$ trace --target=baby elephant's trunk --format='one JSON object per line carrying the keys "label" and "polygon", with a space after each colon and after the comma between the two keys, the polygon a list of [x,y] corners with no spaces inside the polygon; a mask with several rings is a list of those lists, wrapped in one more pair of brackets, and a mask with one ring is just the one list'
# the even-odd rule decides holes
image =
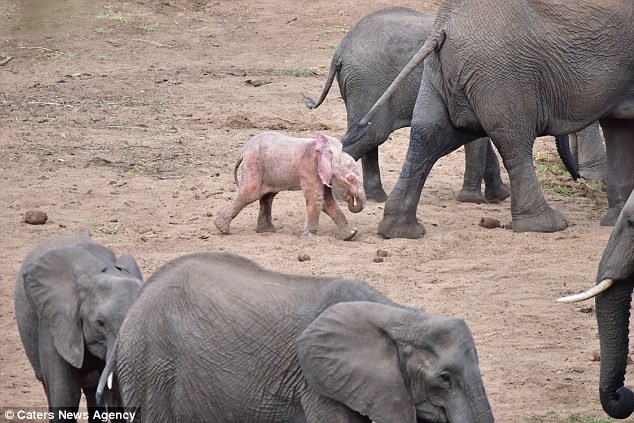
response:
{"label": "baby elephant's trunk", "polygon": [[347,203],[348,203],[348,208],[350,212],[354,213],[358,213],[362,211],[365,206],[365,198],[358,198],[352,195],[350,195],[350,197]]}

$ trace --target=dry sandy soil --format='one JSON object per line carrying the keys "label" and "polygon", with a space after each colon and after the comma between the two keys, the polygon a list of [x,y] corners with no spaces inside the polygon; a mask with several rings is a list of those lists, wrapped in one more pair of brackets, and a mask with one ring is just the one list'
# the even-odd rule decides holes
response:
{"label": "dry sandy soil", "polygon": [[[189,252],[222,250],[242,254],[267,267],[286,272],[310,274],[338,274],[367,281],[394,300],[426,310],[465,318],[474,333],[487,392],[498,422],[534,422],[605,421],[598,399],[597,331],[592,301],[576,306],[555,304],[555,299],[593,284],[596,268],[611,230],[597,224],[606,206],[605,194],[593,185],[574,183],[547,171],[558,164],[552,138],[538,139],[535,148],[545,192],[550,203],[566,215],[571,227],[556,234],[518,233],[503,229],[486,229],[477,225],[483,215],[510,222],[509,201],[487,205],[461,204],[453,199],[461,184],[465,157],[462,149],[440,160],[428,180],[419,207],[419,217],[429,232],[420,240],[384,240],[376,232],[384,205],[371,202],[361,214],[347,216],[360,233],[352,243],[337,240],[334,223],[323,217],[317,238],[300,239],[305,214],[301,192],[280,193],[273,208],[277,234],[255,234],[256,204],[247,208],[232,222],[232,234],[222,237],[213,226],[213,216],[236,194],[231,171],[241,147],[250,137],[264,130],[277,130],[297,136],[312,136],[317,130],[339,137],[345,133],[345,109],[335,84],[325,104],[315,111],[304,108],[300,92],[317,96],[322,88],[334,49],[349,27],[370,11],[393,4],[385,0],[304,1],[284,0],[81,2],[74,1],[4,0],[0,3],[0,61],[14,58],[0,67],[0,382],[0,407],[44,407],[47,401],[21,348],[13,307],[14,280],[22,259],[33,244],[49,235],[73,233],[88,226],[97,240],[120,253],[133,253],[147,276],[166,261]],[[387,190],[395,184],[407,146],[408,131],[400,130],[381,150],[381,163]],[[25,211],[38,208],[50,216],[43,227],[21,223]],[[434,12],[439,1],[401,1],[403,5]],[[378,248],[389,252],[383,263],[374,262]],[[298,253],[306,250],[312,260],[299,262]]]}

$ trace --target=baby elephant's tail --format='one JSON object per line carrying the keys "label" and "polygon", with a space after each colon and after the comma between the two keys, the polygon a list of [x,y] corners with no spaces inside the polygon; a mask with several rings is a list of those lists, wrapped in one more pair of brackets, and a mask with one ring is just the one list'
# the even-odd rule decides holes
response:
{"label": "baby elephant's tail", "polygon": [[237,172],[240,165],[242,163],[243,157],[241,154],[240,156],[237,160],[234,166],[233,174],[234,176],[234,181],[237,186],[239,186],[239,184],[237,176]]}

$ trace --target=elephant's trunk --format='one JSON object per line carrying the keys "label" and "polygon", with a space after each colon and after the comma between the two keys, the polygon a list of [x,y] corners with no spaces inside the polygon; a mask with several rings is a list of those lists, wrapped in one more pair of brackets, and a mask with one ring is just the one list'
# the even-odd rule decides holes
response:
{"label": "elephant's trunk", "polygon": [[631,415],[634,410],[634,393],[624,386],[624,381],[628,355],[630,307],[631,307],[632,283],[624,281],[618,281],[614,286],[596,297],[596,313],[600,342],[600,384],[599,388],[600,398],[603,408],[607,414],[614,418],[623,419]]}
{"label": "elephant's trunk", "polygon": [[111,385],[107,387],[109,391],[112,387],[112,376],[115,369],[116,359],[115,346],[108,349],[106,355],[106,363],[104,368],[102,372],[97,386],[96,395],[97,404],[100,406],[104,406],[104,393],[106,389],[107,384]]}
{"label": "elephant's trunk", "polygon": [[364,209],[366,200],[365,197],[355,197],[354,195],[350,195],[350,196],[347,202],[349,211],[353,213],[358,213],[362,211]]}

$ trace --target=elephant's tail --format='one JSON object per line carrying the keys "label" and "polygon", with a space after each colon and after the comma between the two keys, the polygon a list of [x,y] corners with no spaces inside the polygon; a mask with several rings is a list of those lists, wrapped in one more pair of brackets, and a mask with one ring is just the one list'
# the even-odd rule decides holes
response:
{"label": "elephant's tail", "polygon": [[241,153],[234,166],[234,167],[233,171],[234,181],[237,186],[239,186],[239,182],[237,176],[237,172],[239,167],[243,160],[243,158],[242,153]]}
{"label": "elephant's tail", "polygon": [[325,86],[322,91],[321,96],[317,102],[311,98],[303,94],[304,101],[306,105],[309,109],[314,109],[321,105],[325,99],[333,83],[335,77],[340,70],[342,65],[341,61],[340,56],[337,51],[333,57],[331,63]]}
{"label": "elephant's tail", "polygon": [[569,134],[563,135],[557,136],[555,140],[558,153],[567,170],[568,170],[573,180],[575,181],[580,177],[577,165],[574,162],[570,148],[569,139]]}
{"label": "elephant's tail", "polygon": [[434,34],[429,36],[418,52],[414,55],[387,89],[363,118],[357,123],[350,126],[342,142],[344,148],[349,146],[355,143],[364,136],[368,129],[367,127],[376,113],[389,99],[414,70],[423,63],[424,59],[430,54],[441,47],[445,39],[446,34],[444,28],[442,28]]}

